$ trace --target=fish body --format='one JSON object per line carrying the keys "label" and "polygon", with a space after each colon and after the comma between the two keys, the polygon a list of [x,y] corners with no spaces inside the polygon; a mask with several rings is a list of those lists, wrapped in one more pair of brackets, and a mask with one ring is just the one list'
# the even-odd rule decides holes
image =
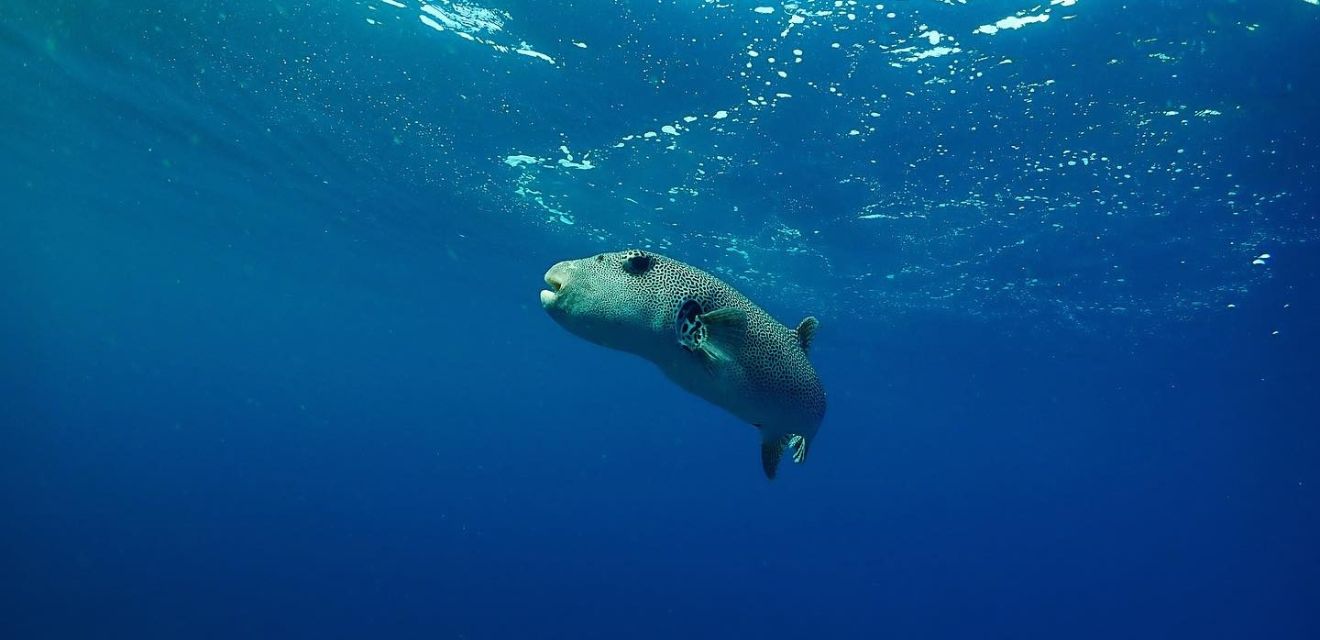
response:
{"label": "fish body", "polygon": [[795,462],[803,462],[825,413],[825,391],[806,354],[819,322],[808,316],[793,330],[778,322],[734,288],[702,270],[655,253],[629,250],[556,263],[544,276],[549,288],[541,292],[541,304],[553,320],[574,334],[596,344],[638,355],[654,363],[679,386],[757,427],[762,441],[762,466],[767,477],[774,478],[781,455],[790,450]]}

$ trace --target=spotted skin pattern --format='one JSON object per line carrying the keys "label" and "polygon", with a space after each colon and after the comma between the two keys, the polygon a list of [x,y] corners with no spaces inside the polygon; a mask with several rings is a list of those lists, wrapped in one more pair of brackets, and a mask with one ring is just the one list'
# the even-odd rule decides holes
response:
{"label": "spotted skin pattern", "polygon": [[[557,263],[545,276],[553,291],[542,292],[542,304],[551,317],[574,334],[603,346],[637,354],[657,364],[667,376],[684,388],[758,427],[761,433],[763,466],[767,476],[773,477],[781,452],[791,450],[796,461],[802,462],[822,420],[826,406],[824,390],[805,350],[816,321],[804,322],[806,337],[778,322],[732,287],[702,270],[655,253],[627,250]],[[728,308],[736,309],[745,320],[733,333],[713,331],[704,314]],[[718,340],[723,358],[713,360],[703,353],[707,340]]]}
{"label": "spotted skin pattern", "polygon": [[687,350],[691,352],[697,351],[706,339],[707,333],[704,323],[699,317],[705,311],[698,301],[686,298],[680,305],[676,318],[677,336],[680,344]]}

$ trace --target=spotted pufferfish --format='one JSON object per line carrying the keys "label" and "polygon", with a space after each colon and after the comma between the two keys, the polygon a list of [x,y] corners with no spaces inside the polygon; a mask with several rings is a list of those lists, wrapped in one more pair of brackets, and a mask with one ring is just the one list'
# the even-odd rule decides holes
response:
{"label": "spotted pufferfish", "polygon": [[664,374],[684,389],[720,407],[756,427],[760,432],[762,469],[767,477],[773,479],[783,453],[790,450],[795,463],[804,462],[827,408],[824,389],[807,355],[819,322],[809,315],[794,330],[786,327],[725,282],[693,266],[651,252],[629,250],[556,263],[543,277],[549,288],[540,292],[540,302],[552,319],[572,333],[595,344],[638,355],[658,365]]}

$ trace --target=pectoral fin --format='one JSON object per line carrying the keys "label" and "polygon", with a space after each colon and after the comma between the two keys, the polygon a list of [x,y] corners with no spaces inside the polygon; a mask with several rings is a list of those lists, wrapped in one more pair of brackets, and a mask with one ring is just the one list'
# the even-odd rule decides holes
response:
{"label": "pectoral fin", "polygon": [[741,347],[746,336],[747,324],[747,314],[743,311],[729,306],[702,314],[697,317],[705,329],[705,335],[699,346],[713,359],[721,362],[731,360]]}
{"label": "pectoral fin", "polygon": [[703,312],[701,304],[689,299],[682,304],[677,314],[675,328],[679,345],[695,355],[709,374],[718,376],[721,365],[734,359],[745,338],[747,323],[747,314],[741,310],[729,307]]}

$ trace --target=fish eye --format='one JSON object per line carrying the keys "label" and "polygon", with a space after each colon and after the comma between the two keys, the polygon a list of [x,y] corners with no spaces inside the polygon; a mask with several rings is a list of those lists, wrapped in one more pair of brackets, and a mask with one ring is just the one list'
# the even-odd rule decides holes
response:
{"label": "fish eye", "polygon": [[599,263],[604,261],[605,257],[604,258],[604,254],[599,254],[595,257],[595,261]]}
{"label": "fish eye", "polygon": [[654,265],[654,258],[645,254],[636,254],[625,259],[622,266],[625,271],[634,275],[642,275]]}

